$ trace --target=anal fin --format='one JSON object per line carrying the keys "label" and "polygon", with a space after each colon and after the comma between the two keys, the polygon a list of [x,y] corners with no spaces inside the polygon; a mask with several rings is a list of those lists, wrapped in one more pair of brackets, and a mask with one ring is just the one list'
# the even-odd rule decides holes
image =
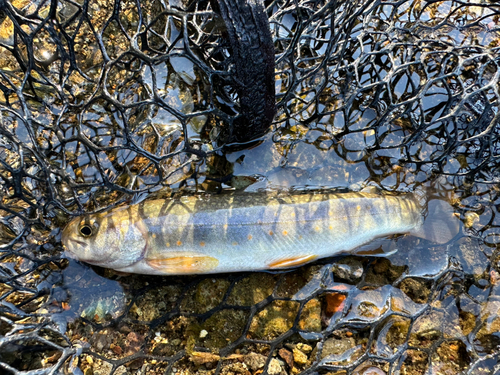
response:
{"label": "anal fin", "polygon": [[366,244],[361,246],[350,252],[355,255],[360,255],[378,257],[384,257],[389,256],[397,252],[396,242],[393,236],[377,238]]}
{"label": "anal fin", "polygon": [[310,262],[316,259],[318,255],[300,255],[302,256],[298,256],[280,259],[272,262],[268,264],[269,269],[278,269],[294,267],[300,266]]}

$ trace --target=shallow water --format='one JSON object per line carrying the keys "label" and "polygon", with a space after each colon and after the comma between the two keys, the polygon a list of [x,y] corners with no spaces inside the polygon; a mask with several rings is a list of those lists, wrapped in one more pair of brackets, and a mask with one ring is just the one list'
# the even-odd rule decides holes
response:
{"label": "shallow water", "polygon": [[[50,4],[41,3],[39,9],[20,0],[11,10],[29,18],[17,18],[22,25],[14,26],[12,13],[0,16],[0,103],[0,369],[10,372],[39,369],[85,374],[166,373],[191,374],[256,374],[264,369],[270,374],[322,373],[341,374],[489,374],[497,369],[499,360],[500,194],[498,105],[499,101],[499,29],[496,8],[487,2],[472,3],[407,1],[397,5],[375,2],[311,3],[273,2],[268,8],[277,51],[276,90],[279,109],[273,131],[253,146],[221,150],[217,139],[218,129],[238,112],[232,95],[217,73],[231,69],[212,45],[226,45],[220,27],[204,3],[176,2],[172,10],[157,2],[123,2],[117,18],[107,2],[88,2],[89,22],[75,4],[57,3],[56,23],[48,22]],[[410,236],[390,240],[390,248],[399,250],[385,258],[345,255],[284,272],[180,277],[154,277],[118,274],[61,257],[60,230],[72,215],[102,209],[118,203],[179,194],[215,194],[229,190],[253,192],[329,189],[355,192],[369,185],[388,192],[410,192],[421,184],[432,187],[435,198],[449,201],[462,224],[460,235],[442,247]],[[205,158],[183,152],[188,145],[209,153]],[[69,48],[61,29],[71,36],[79,48]],[[35,61],[27,58],[28,47],[36,50]],[[135,48],[147,57],[124,51]],[[14,47],[13,29],[20,33]],[[187,29],[187,44],[180,38]]]}

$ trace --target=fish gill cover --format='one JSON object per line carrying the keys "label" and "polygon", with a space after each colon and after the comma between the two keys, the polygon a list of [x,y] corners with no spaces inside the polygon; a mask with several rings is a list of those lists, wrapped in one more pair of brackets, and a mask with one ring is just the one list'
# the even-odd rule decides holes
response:
{"label": "fish gill cover", "polygon": [[[244,112],[238,66],[223,16],[206,1],[2,0],[0,10],[0,372],[11,374],[282,374],[489,374],[498,369],[500,354],[500,218],[500,127],[499,123],[500,7],[495,1],[267,1],[265,7],[274,44],[276,113],[271,131],[250,148],[223,146],[230,128]],[[288,187],[297,189],[340,188],[355,190],[371,185],[390,192],[411,191],[419,184],[438,185],[437,198],[450,201],[463,223],[463,237],[441,247],[409,236],[395,242],[399,251],[387,258],[339,257],[289,272],[190,277],[154,277],[118,275],[61,258],[60,229],[72,216],[154,196],[215,193],[228,189],[271,192]]]}

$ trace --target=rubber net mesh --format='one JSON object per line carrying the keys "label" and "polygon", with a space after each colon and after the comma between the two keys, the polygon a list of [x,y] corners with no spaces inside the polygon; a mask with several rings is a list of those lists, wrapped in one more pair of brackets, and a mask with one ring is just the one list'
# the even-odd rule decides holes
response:
{"label": "rubber net mesh", "polygon": [[[235,71],[224,23],[204,1],[2,0],[0,10],[0,372],[10,374],[298,374],[491,374],[499,370],[500,321],[499,256],[500,156],[499,93],[500,8],[495,1],[302,1],[274,1],[265,3],[276,51],[276,89],[277,111],[271,132],[250,149],[222,150],[217,134],[238,114],[238,97],[227,79]],[[462,222],[464,237],[442,247],[408,236],[397,241],[398,252],[386,258],[351,256],[335,258],[287,272],[180,277],[124,276],[62,258],[61,229],[70,217],[155,195],[218,193],[226,189],[264,191],[287,188],[343,188],[354,191],[371,184],[392,192],[406,191],[423,182],[440,184],[439,193],[451,202]]]}

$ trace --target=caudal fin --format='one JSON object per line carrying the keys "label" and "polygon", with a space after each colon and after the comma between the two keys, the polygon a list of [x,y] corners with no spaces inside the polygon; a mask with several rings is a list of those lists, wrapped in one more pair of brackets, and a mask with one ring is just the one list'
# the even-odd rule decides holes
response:
{"label": "caudal fin", "polygon": [[438,244],[443,244],[448,242],[457,235],[460,229],[460,221],[453,213],[453,209],[451,205],[445,201],[441,200],[432,200],[427,203],[427,215],[422,226],[418,230],[411,232],[412,235],[431,241]]}

